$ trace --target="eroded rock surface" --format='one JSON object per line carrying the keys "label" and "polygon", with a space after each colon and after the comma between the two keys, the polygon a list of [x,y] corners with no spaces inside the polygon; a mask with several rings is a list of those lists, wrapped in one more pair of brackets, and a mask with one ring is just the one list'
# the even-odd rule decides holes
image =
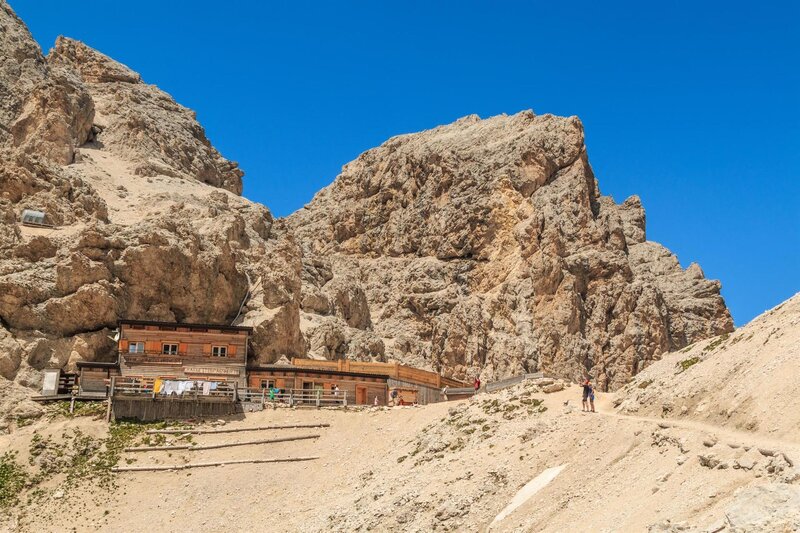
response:
{"label": "eroded rock surface", "polygon": [[[301,250],[265,207],[240,198],[242,172],[213,149],[193,114],[156,87],[143,82],[137,73],[78,42],[60,37],[47,58],[6,3],[0,1],[0,42],[4,53],[0,68],[0,284],[0,376],[18,386],[38,388],[43,367],[72,367],[80,360],[115,360],[116,356],[112,333],[119,318],[246,324],[255,326],[254,348],[258,358],[304,355],[307,346],[299,328]],[[45,211],[50,228],[31,228],[17,223],[24,208]]]}
{"label": "eroded rock surface", "polygon": [[[706,280],[697,265],[682,269],[670,251],[645,239],[645,212],[636,196],[620,204],[601,195],[587,158],[582,126],[578,119],[524,113],[481,120],[475,115],[426,132],[396,137],[357,158],[306,207],[286,220],[274,220],[267,208],[240,197],[242,170],[214,150],[192,112],[125,66],[75,40],[60,37],[46,57],[8,5],[0,0],[0,253],[0,376],[25,387],[38,388],[41,369],[52,366],[70,367],[79,360],[114,360],[113,328],[120,318],[247,324],[255,328],[251,353],[259,364],[295,356],[399,361],[462,379],[480,372],[485,380],[539,369],[572,379],[591,371],[603,387],[617,387],[663,352],[733,328],[716,282]],[[45,211],[52,228],[30,228],[17,223],[24,208]]]}
{"label": "eroded rock surface", "polygon": [[732,330],[732,321],[719,292],[719,282],[706,280],[696,264],[684,270],[670,251],[645,239],[645,214],[639,198],[633,196],[621,204],[601,195],[587,157],[582,125],[576,117],[537,116],[530,111],[482,120],[475,115],[426,132],[395,137],[344,167],[339,177],[287,221],[303,247],[306,270],[319,271],[319,264],[326,265],[322,276],[311,276],[304,285],[302,307],[309,314],[333,314],[326,288],[342,275],[365,293],[372,331],[384,342],[386,357],[432,367],[461,378],[481,372],[486,380],[526,371],[542,370],[574,379],[591,372],[603,387],[617,387],[659,355],[704,337]]}

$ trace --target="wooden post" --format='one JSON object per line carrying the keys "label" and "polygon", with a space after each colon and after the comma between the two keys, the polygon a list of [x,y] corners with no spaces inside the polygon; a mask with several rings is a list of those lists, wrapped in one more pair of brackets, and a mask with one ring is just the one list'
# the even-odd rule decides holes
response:
{"label": "wooden post", "polygon": [[347,407],[347,391],[343,391],[343,406],[346,407]]}
{"label": "wooden post", "polygon": [[237,400],[238,396],[238,382],[233,382],[234,387],[233,388],[233,400],[234,404]]}
{"label": "wooden post", "polygon": [[111,376],[111,383],[110,390],[107,402],[106,421],[108,424],[111,418],[112,406],[113,397],[115,386],[115,382],[116,376]]}
{"label": "wooden post", "polygon": [[75,400],[75,396],[74,392],[73,392],[70,403],[70,414],[73,414],[74,412]]}

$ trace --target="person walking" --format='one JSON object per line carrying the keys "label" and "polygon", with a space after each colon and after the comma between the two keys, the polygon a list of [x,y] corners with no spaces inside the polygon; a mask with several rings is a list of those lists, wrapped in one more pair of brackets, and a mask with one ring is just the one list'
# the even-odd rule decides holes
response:
{"label": "person walking", "polygon": [[587,412],[591,409],[591,412],[595,412],[594,400],[595,399],[594,388],[589,379],[586,379],[582,385],[583,389],[582,394],[582,411]]}
{"label": "person walking", "polygon": [[474,382],[474,391],[476,395],[478,393],[481,386],[481,381],[479,377],[477,376],[476,375]]}

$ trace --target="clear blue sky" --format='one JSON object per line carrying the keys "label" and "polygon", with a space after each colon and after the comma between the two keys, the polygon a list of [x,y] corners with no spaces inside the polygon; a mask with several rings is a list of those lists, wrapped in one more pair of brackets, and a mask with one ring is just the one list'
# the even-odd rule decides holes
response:
{"label": "clear blue sky", "polygon": [[523,110],[581,117],[585,126],[590,159],[603,191],[619,201],[639,193],[647,212],[648,237],[670,247],[685,266],[698,261],[709,277],[722,280],[723,293],[738,326],[800,290],[800,4],[787,2],[500,2],[363,1],[307,2],[150,0],[80,3],[57,0],[10,0],[42,46],[48,50],[59,33],[76,38],[125,63],[197,113],[211,140],[225,156],[238,161],[245,171],[245,196],[267,205],[277,216],[287,215],[309,201],[317,190],[331,182],[345,163],[393,135],[425,129],[473,113],[486,116]]}

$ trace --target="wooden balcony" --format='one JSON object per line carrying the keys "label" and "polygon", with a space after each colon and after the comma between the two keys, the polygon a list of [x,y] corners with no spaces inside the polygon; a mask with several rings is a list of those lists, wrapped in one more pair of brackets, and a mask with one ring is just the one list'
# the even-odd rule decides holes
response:
{"label": "wooden balcony", "polygon": [[148,363],[171,364],[182,364],[186,359],[195,360],[202,360],[210,363],[217,361],[221,363],[241,360],[242,356],[215,356],[209,353],[198,353],[178,352],[175,354],[165,354],[160,351],[148,351],[136,352],[120,351],[119,353],[126,363]]}

